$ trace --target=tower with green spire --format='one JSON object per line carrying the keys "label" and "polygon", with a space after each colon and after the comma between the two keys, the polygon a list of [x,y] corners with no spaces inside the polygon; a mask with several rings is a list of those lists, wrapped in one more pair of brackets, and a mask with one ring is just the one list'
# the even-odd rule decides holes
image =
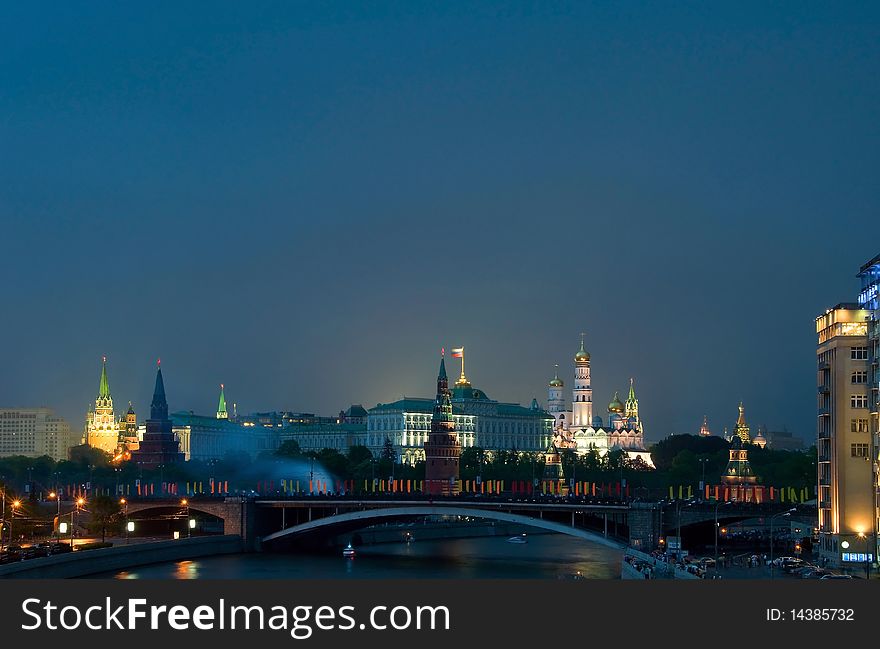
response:
{"label": "tower with green spire", "polygon": [[217,419],[229,419],[228,415],[224,391],[224,385],[222,382],[220,385],[220,391],[218,409],[216,415]]}
{"label": "tower with green spire", "polygon": [[628,397],[625,403],[624,416],[628,419],[633,419],[637,421],[639,417],[638,406],[638,400],[636,397],[634,390],[634,383],[633,378],[630,378],[630,384]]}
{"label": "tower with green spire", "polygon": [[106,355],[102,359],[102,368],[99,383],[99,390],[95,402],[94,410],[88,412],[87,417],[85,441],[88,445],[114,455],[119,445],[119,426],[115,418],[107,371]]}

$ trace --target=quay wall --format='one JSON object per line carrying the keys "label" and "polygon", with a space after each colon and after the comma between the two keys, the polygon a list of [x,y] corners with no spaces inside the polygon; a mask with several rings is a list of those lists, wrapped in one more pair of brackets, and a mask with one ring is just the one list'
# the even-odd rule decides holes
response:
{"label": "quay wall", "polygon": [[0,579],[45,579],[74,578],[155,563],[183,560],[215,555],[238,553],[243,551],[241,536],[235,535],[221,535],[123,545],[106,548],[79,551],[47,557],[0,565]]}

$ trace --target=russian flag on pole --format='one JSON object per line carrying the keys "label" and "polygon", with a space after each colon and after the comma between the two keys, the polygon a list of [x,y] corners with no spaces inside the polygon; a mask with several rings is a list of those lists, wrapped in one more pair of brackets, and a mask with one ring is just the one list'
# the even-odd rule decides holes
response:
{"label": "russian flag on pole", "polygon": [[462,358],[463,356],[464,348],[462,347],[460,348],[453,348],[451,351],[451,356],[454,358]]}

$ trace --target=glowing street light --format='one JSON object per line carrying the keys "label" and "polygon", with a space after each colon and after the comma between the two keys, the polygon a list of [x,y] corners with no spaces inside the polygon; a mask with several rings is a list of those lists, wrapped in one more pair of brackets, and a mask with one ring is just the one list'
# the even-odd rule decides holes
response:
{"label": "glowing street light", "polygon": [[187,538],[191,537],[191,531],[195,526],[195,521],[192,519],[190,519],[190,513],[188,500],[184,497],[181,501],[181,505],[185,507],[185,516],[188,520],[187,531]]}

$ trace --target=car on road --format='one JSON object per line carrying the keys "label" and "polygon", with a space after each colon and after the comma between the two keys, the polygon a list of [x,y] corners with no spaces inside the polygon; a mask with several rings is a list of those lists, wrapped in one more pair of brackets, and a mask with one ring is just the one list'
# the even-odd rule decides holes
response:
{"label": "car on road", "polygon": [[851,579],[855,578],[851,575],[835,574],[828,574],[821,577],[820,576],[820,580],[844,579]]}

